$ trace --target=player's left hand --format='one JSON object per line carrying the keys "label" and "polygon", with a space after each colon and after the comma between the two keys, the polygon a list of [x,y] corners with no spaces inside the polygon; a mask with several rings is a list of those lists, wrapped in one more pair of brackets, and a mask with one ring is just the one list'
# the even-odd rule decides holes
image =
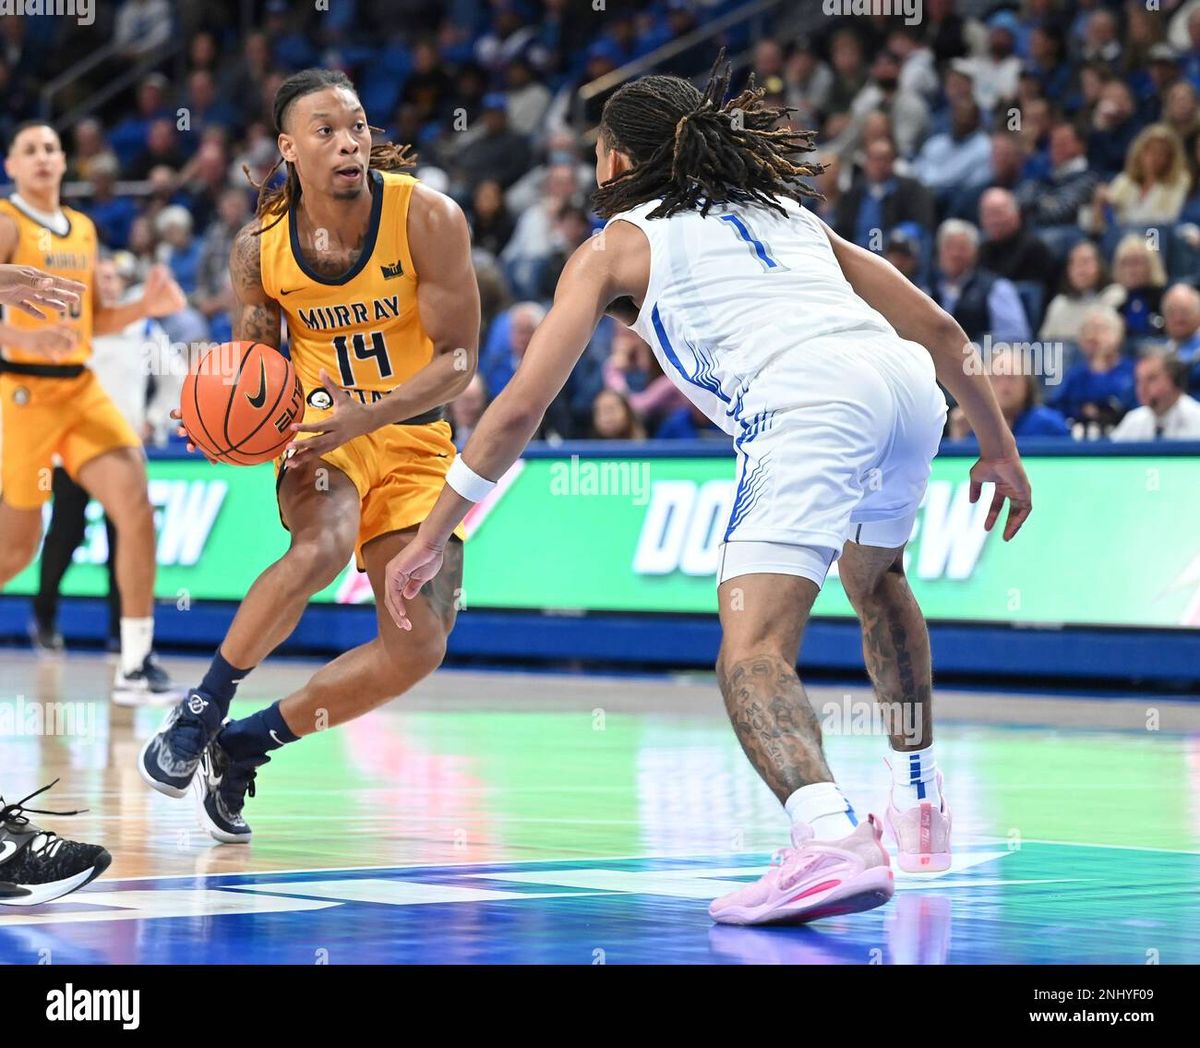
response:
{"label": "player's left hand", "polygon": [[41,271],[31,266],[8,264],[0,264],[0,303],[11,306],[38,319],[46,319],[48,311],[64,313],[79,303],[87,288],[83,283]]}
{"label": "player's left hand", "polygon": [[157,264],[149,270],[143,288],[142,300],[147,316],[156,318],[168,316],[181,311],[187,304],[187,298],[181,287],[174,279],[165,265]]}
{"label": "player's left hand", "polygon": [[322,384],[331,397],[333,405],[332,413],[319,421],[308,423],[292,423],[291,430],[297,433],[311,433],[317,435],[303,440],[293,440],[287,447],[284,468],[297,468],[312,459],[319,458],[354,439],[377,428],[377,419],[369,409],[336,384],[323,368],[319,373]]}
{"label": "player's left hand", "polygon": [[424,584],[436,576],[443,565],[443,550],[430,545],[423,540],[418,532],[417,536],[387,564],[385,576],[385,605],[393,620],[399,628],[408,631],[412,629],[412,623],[407,615],[406,602],[416,597]]}

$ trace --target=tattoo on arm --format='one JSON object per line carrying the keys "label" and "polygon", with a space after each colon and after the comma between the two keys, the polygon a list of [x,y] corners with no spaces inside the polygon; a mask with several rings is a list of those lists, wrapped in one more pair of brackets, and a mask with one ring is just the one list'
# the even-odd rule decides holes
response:
{"label": "tattoo on arm", "polygon": [[231,253],[230,270],[231,280],[236,303],[233,320],[233,335],[236,340],[259,342],[278,348],[281,343],[281,311],[277,302],[267,296],[262,284],[260,251],[262,239],[256,234],[257,222],[253,221],[241,229],[235,239]]}

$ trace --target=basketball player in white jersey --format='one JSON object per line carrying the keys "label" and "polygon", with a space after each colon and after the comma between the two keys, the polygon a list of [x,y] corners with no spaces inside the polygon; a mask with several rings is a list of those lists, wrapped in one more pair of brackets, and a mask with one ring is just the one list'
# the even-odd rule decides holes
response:
{"label": "basketball player in white jersey", "polygon": [[723,635],[716,675],[743,751],[792,818],[792,843],[759,881],[714,902],[709,911],[717,922],[739,924],[798,922],[877,907],[893,895],[893,873],[876,816],[860,821],[826,765],[818,721],[794,669],[798,648],[812,606],[833,560],[840,556],[840,579],[862,622],[865,661],[878,698],[917,731],[891,737],[893,785],[885,820],[902,870],[933,871],[949,867],[951,819],[933,753],[930,651],[925,623],[904,575],[903,557],[944,425],[946,406],[937,379],[955,396],[979,436],[981,456],[970,471],[973,501],[987,482],[996,486],[985,526],[990,530],[1009,499],[1004,539],[1012,539],[1032,509],[1029,483],[975,351],[957,323],[881,258],[840,239],[797,202],[813,192],[796,180],[818,170],[787,158],[812,146],[812,135],[774,129],[783,111],[764,107],[753,88],[724,105],[728,68],[701,93],[681,78],[650,76],[624,86],[607,102],[598,133],[596,211],[609,220],[602,235],[578,249],[563,272],[552,309],[539,328],[515,377],[484,414],[417,538],[389,563],[386,598],[397,624],[407,625],[406,604],[437,571],[451,530],[517,459],[606,311],[627,323],[652,345],[666,373],[734,442],[738,458],[737,489],[720,556],[718,596]]}

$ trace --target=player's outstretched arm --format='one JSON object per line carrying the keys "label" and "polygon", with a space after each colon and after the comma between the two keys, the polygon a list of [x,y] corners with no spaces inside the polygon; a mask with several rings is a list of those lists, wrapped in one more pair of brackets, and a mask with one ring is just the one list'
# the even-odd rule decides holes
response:
{"label": "player's outstretched arm", "polygon": [[[537,329],[513,378],[486,410],[460,457],[462,462],[477,476],[494,482],[512,466],[531,439],[551,402],[563,387],[610,302],[629,290],[616,287],[608,263],[614,252],[598,251],[590,241],[576,250],[560,277],[552,308]],[[412,542],[388,564],[385,589],[387,608],[401,629],[411,628],[404,606],[441,567],[442,552],[453,531],[476,499],[468,499],[447,484]]]}
{"label": "player's outstretched arm", "polygon": [[130,324],[147,317],[165,317],[182,310],[187,304],[186,296],[165,265],[158,264],[150,269],[143,287],[142,295],[135,301],[104,307],[94,306],[93,322],[94,332],[98,336],[119,332]]}
{"label": "player's outstretched arm", "polygon": [[976,349],[958,323],[940,306],[911,283],[883,258],[847,241],[825,227],[837,260],[855,292],[889,321],[900,336],[923,345],[933,359],[938,380],[949,390],[965,413],[979,441],[981,457],[971,471],[971,502],[978,500],[984,482],[997,485],[985,526],[990,531],[1008,498],[1010,505],[1004,531],[1005,541],[1013,538],[1032,510],[1031,491],[1013,436],[1003,417]]}

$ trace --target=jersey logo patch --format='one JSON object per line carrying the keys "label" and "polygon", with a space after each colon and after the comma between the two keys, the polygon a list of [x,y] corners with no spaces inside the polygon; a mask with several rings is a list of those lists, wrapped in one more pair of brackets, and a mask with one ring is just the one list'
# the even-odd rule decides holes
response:
{"label": "jersey logo patch", "polygon": [[327,410],[332,407],[333,401],[331,396],[328,391],[322,388],[317,388],[310,391],[305,400],[309,405],[318,410]]}
{"label": "jersey logo patch", "polygon": [[382,275],[384,279],[393,279],[403,276],[402,260],[397,260],[393,265],[380,265]]}

